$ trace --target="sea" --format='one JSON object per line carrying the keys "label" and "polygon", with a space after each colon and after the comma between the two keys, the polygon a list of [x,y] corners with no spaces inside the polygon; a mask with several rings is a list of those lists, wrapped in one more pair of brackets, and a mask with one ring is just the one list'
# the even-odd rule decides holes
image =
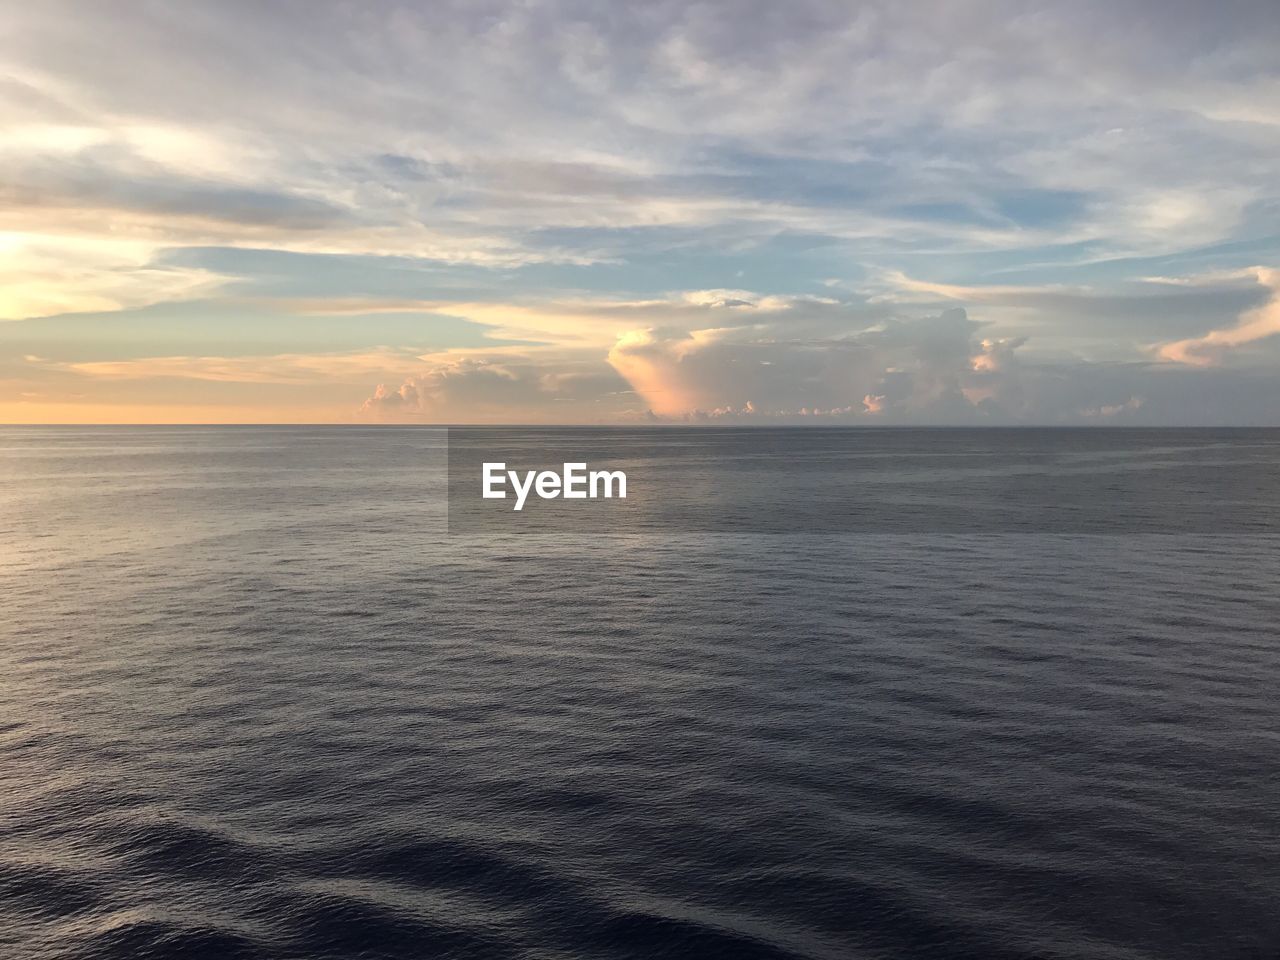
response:
{"label": "sea", "polygon": [[[573,430],[210,426],[206,427],[0,427],[0,957],[22,960],[425,958],[824,960],[1277,960],[1280,944],[1280,430],[965,430],[642,427]],[[628,499],[593,502],[587,524],[564,501],[478,515],[469,465],[490,459],[533,468],[572,454],[629,473]]]}

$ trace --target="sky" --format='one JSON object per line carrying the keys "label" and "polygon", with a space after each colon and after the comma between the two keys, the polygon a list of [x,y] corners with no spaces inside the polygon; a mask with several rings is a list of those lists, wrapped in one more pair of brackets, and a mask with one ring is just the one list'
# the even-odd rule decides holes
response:
{"label": "sky", "polygon": [[1280,18],[1272,2],[815,2],[507,2],[47,1],[0,4],[0,422],[711,423],[1280,425]]}

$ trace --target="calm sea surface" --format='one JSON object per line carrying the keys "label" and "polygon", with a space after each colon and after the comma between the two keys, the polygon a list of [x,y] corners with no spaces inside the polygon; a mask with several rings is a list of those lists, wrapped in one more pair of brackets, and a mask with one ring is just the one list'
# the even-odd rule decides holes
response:
{"label": "calm sea surface", "polygon": [[[1192,504],[1233,517],[1219,533],[1152,533],[1118,513],[1112,532],[964,532],[963,522],[885,534],[811,522],[797,535],[640,524],[603,531],[446,533],[445,433],[439,430],[330,428],[0,428],[0,957],[51,958],[657,958],[1077,958],[1081,960],[1276,960],[1280,946],[1280,541],[1268,532],[1280,518],[1280,431],[951,432],[761,432],[754,438],[656,430],[612,431],[600,442],[627,445],[639,471],[679,446],[683,469],[782,445],[788,454],[751,460],[752,517],[779,509],[799,462],[836,476],[848,450],[877,450],[880,495],[922,497],[959,517],[985,515],[1029,469],[1091,485],[1090,514],[1142,464],[1149,503]],[[931,459],[941,444],[964,460],[963,477]]]}

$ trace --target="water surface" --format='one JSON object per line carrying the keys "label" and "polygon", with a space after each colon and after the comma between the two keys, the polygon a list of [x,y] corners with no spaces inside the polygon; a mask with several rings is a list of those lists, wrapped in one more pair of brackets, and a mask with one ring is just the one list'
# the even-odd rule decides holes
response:
{"label": "water surface", "polygon": [[[1270,535],[1145,533],[1117,524],[1116,534],[810,531],[798,536],[682,529],[550,534],[446,533],[442,431],[308,428],[1,428],[0,457],[0,955],[28,958],[652,958],[1263,958],[1280,957],[1280,542]],[[1274,463],[1278,433],[1159,432],[1108,440],[1119,463],[1165,447],[1169,457]],[[981,468],[996,479],[1026,467],[1026,448],[988,441]],[[672,455],[661,430],[629,434],[641,460]],[[885,464],[909,480],[929,452]],[[1178,496],[1176,464],[1152,490]]]}

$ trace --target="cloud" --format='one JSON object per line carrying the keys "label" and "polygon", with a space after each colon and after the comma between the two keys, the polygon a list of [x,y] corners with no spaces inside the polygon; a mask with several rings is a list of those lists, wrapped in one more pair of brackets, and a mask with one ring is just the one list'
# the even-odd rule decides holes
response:
{"label": "cloud", "polygon": [[283,231],[311,231],[335,227],[352,218],[352,212],[324,198],[221,179],[204,179],[142,159],[130,151],[97,148],[71,153],[21,153],[10,148],[2,158],[4,178],[0,185],[0,202],[5,210],[4,221],[10,225],[25,218],[46,223],[73,212],[83,221],[91,212],[115,218],[131,216],[151,219],[157,226],[167,222],[175,235],[181,222],[224,224],[240,230],[273,227]]}
{"label": "cloud", "polygon": [[1238,323],[1228,328],[1213,330],[1203,335],[1168,343],[1158,348],[1160,358],[1174,362],[1198,366],[1220,365],[1229,354],[1241,348],[1280,334],[1280,270],[1257,267],[1252,272],[1259,285],[1271,290],[1271,298],[1265,303],[1243,314]]}
{"label": "cloud", "polygon": [[971,367],[974,372],[992,374],[1006,372],[1016,363],[1015,351],[1027,342],[1027,337],[1013,337],[1011,338],[985,339],[978,345],[978,351],[972,356]]}
{"label": "cloud", "polygon": [[61,362],[33,359],[32,363],[94,379],[136,381],[161,379],[237,383],[309,384],[357,381],[394,370],[414,370],[421,366],[420,358],[410,351],[381,348],[357,353],[284,354],[262,356],[172,356],[119,360]]}
{"label": "cloud", "polygon": [[422,411],[422,398],[415,380],[409,379],[393,391],[384,384],[379,384],[376,388],[374,394],[362,404],[361,411],[389,417],[404,413],[417,413]]}
{"label": "cloud", "polygon": [[1081,416],[1088,419],[1113,419],[1123,414],[1141,409],[1145,402],[1145,397],[1129,397],[1124,402],[1083,409],[1079,412]]}
{"label": "cloud", "polygon": [[168,267],[153,263],[153,248],[147,244],[72,234],[47,236],[0,232],[0,321],[67,313],[122,310],[162,300],[183,300],[212,295],[225,285],[228,278],[213,271],[196,267]]}
{"label": "cloud", "polygon": [[[48,0],[6,12],[6,72],[0,83],[0,318],[117,313],[61,352],[21,348],[74,366],[28,365],[28,375],[76,378],[102,389],[177,400],[194,390],[324,389],[353,409],[381,381],[363,416],[603,419],[649,412],[666,418],[866,418],[886,422],[1009,422],[1223,416],[1230,396],[1242,421],[1272,415],[1264,375],[1275,373],[1277,218],[1280,214],[1280,21],[1266,3],[988,3],[798,0],[784,8],[764,0],[602,6],[577,0],[338,4],[262,3],[92,5]],[[203,339],[138,308],[215,303]],[[271,313],[317,320],[284,344],[242,332]]]}
{"label": "cloud", "polygon": [[[725,419],[796,421],[821,416],[852,422],[915,423],[1087,423],[1101,420],[1164,423],[1269,422],[1277,391],[1265,369],[1245,375],[1174,377],[1162,364],[1143,361],[1118,363],[1032,352],[1034,337],[989,335],[987,326],[957,307],[921,316],[897,315],[868,324],[866,316],[847,306],[842,327],[831,314],[824,315],[825,331],[801,340],[785,336],[804,309],[795,304],[775,321],[706,331],[654,327],[632,330],[617,339],[608,360],[657,416],[673,420]],[[1245,317],[1249,332],[1261,330],[1256,318]]]}
{"label": "cloud", "polygon": [[[1274,197],[1275,110],[1274,26],[1263,5],[1234,6],[1229,28],[1186,6],[1076,4],[1066,8],[934,3],[845,5],[803,0],[784,18],[767,2],[652,5],[619,13],[568,0],[533,5],[441,3],[428,12],[385,1],[354,9],[228,3],[195,16],[144,5],[108,12],[52,1],[11,15],[11,83],[0,95],[12,158],[29,177],[47,166],[56,194],[134,208],[154,197],[154,213],[217,214],[216,195],[229,199],[224,213],[247,227],[261,220],[301,231],[326,224],[326,250],[402,253],[499,264],[606,260],[616,249],[549,249],[542,238],[549,229],[677,227],[751,241],[794,230],[891,250],[905,244],[965,250],[1096,243],[1116,254],[1225,240],[1259,201]],[[154,66],[144,77],[133,67],[142,57]]]}
{"label": "cloud", "polygon": [[[480,341],[431,351],[406,347],[372,347],[343,351],[224,355],[169,355],[75,360],[43,349],[8,361],[0,354],[0,390],[8,381],[16,401],[48,412],[76,397],[81,418],[87,402],[108,402],[138,418],[138,397],[175,396],[202,400],[198,416],[209,419],[208,398],[253,392],[328,419],[353,416],[372,421],[606,423],[654,419],[665,422],[958,424],[1047,423],[1266,423],[1280,407],[1280,384],[1268,368],[1197,367],[1156,361],[1102,362],[1037,351],[1034,336],[1006,336],[960,307],[925,313],[844,300],[793,298],[774,311],[692,302],[704,299],[677,293],[651,301],[528,305],[520,322],[554,326],[609,316],[620,321],[649,321],[647,326],[622,328],[607,347],[568,328],[544,342]],[[367,322],[368,315],[337,312],[326,322]],[[80,321],[77,336],[103,319]]]}
{"label": "cloud", "polygon": [[1273,297],[1272,289],[1261,281],[1262,267],[1239,270],[1200,272],[1181,277],[1126,276],[1101,285],[939,284],[919,281],[902,273],[885,273],[876,278],[877,291],[870,299],[908,309],[960,302],[981,308],[983,317],[1007,332],[1033,334],[1040,349],[1066,350],[1109,359],[1146,359],[1171,333],[1193,341],[1215,326],[1236,327],[1241,315],[1267,304]]}
{"label": "cloud", "polygon": [[[659,417],[690,418],[718,411],[762,417],[871,413],[965,419],[974,411],[964,393],[966,386],[982,385],[991,396],[1001,391],[997,380],[1012,363],[1014,352],[1025,341],[1020,338],[974,342],[979,326],[962,309],[953,308],[936,315],[890,319],[860,328],[857,310],[846,313],[844,328],[830,324],[825,336],[794,339],[786,312],[769,324],[686,331],[656,328],[637,329],[620,336],[609,353],[609,361]],[[796,304],[787,313],[802,313],[803,306]]]}
{"label": "cloud", "polygon": [[640,418],[642,414],[626,384],[606,369],[575,369],[548,372],[543,367],[516,359],[498,360],[459,358],[432,361],[426,371],[406,377],[397,388],[380,383],[360,408],[361,417],[374,420],[445,423],[458,422],[603,422]]}

